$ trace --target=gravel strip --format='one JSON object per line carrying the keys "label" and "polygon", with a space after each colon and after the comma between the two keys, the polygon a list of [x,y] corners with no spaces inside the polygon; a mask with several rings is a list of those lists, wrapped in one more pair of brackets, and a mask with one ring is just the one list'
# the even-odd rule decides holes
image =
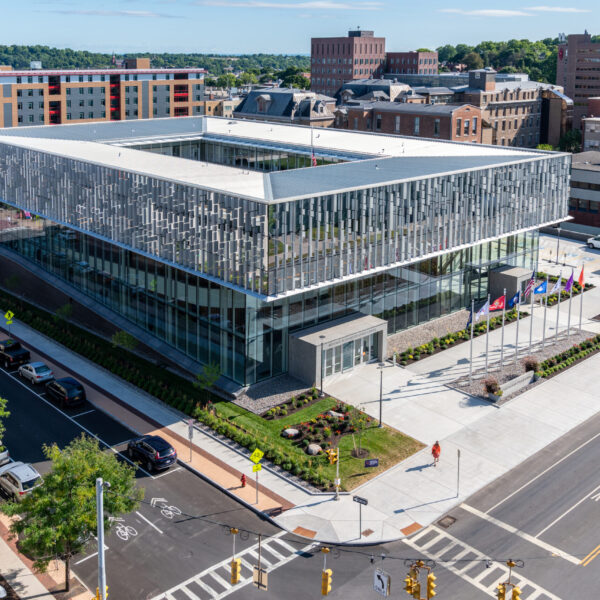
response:
{"label": "gravel strip", "polygon": [[293,396],[297,396],[305,392],[310,388],[299,380],[286,374],[285,374],[269,380],[252,385],[232,402],[247,410],[256,414],[261,414],[273,407],[279,405],[288,400]]}
{"label": "gravel strip", "polygon": [[[491,364],[487,375],[496,378],[501,388],[503,384],[525,373],[524,358],[528,356],[534,356],[540,363],[549,358],[554,356],[597,334],[584,331],[578,332],[568,337],[559,335],[558,341],[553,344],[554,338],[549,341],[553,342],[549,344],[547,339],[543,352],[541,348],[541,341],[534,345],[531,354],[521,353],[518,363],[514,363],[514,357],[510,356],[505,361],[504,367],[500,370],[498,362]],[[484,397],[483,381],[486,377],[484,368],[473,372],[473,380],[470,384],[468,374],[448,384],[451,387],[474,396]],[[508,396],[503,396],[497,404],[502,404],[543,381],[543,378],[538,381]]]}

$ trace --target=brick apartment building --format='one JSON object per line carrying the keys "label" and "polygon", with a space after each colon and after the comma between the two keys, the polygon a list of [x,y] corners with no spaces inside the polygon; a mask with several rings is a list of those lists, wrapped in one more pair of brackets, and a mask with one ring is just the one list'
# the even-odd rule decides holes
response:
{"label": "brick apartment building", "polygon": [[589,97],[600,96],[600,43],[592,43],[590,35],[587,31],[583,34],[573,34],[568,36],[565,42],[558,46],[556,83],[564,88],[564,93],[574,101],[573,120],[573,127],[579,129],[581,125],[581,118],[587,115]]}
{"label": "brick apartment building", "polygon": [[336,108],[335,128],[375,132],[380,133],[442,139],[446,140],[478,143],[482,143],[482,112],[480,108],[466,104],[462,105],[439,104],[435,105],[391,102],[358,102],[354,104],[347,104]]}
{"label": "brick apartment building", "polygon": [[438,73],[438,53],[435,51],[430,52],[412,51],[407,52],[388,52],[386,58],[386,71],[391,74],[411,74],[430,75]]}
{"label": "brick apartment building", "polygon": [[573,154],[571,172],[569,207],[569,215],[573,217],[573,223],[595,227],[600,227],[600,151],[587,151]]}
{"label": "brick apartment building", "polygon": [[125,60],[125,68],[81,70],[13,70],[9,67],[0,68],[0,127],[25,126],[74,122],[106,121],[201,115],[205,114],[203,81],[206,71],[202,69],[152,69],[148,58]]}
{"label": "brick apartment building", "polygon": [[355,30],[349,31],[347,37],[317,38],[311,38],[311,91],[333,97],[345,81],[356,79],[373,78],[379,76],[384,70],[386,56],[385,51],[385,37],[374,37],[374,31]]}
{"label": "brick apartment building", "polygon": [[600,149],[600,97],[592,97],[588,99],[588,108],[587,117],[583,118],[581,122],[582,140],[582,148],[583,152],[592,150],[599,151]]}

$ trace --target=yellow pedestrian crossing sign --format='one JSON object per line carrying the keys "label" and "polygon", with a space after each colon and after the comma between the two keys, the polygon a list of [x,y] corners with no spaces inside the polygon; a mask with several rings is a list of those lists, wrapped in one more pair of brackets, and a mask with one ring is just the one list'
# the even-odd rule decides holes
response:
{"label": "yellow pedestrian crossing sign", "polygon": [[6,324],[8,325],[12,324],[12,320],[15,315],[14,314],[12,311],[8,310],[5,314],[4,316],[6,320]]}
{"label": "yellow pedestrian crossing sign", "polygon": [[257,472],[261,470],[262,470],[262,465],[260,464],[255,464],[252,466],[252,470],[253,472]]}
{"label": "yellow pedestrian crossing sign", "polygon": [[250,456],[250,460],[255,463],[257,463],[261,460],[264,455],[264,452],[257,448],[256,448],[252,454]]}

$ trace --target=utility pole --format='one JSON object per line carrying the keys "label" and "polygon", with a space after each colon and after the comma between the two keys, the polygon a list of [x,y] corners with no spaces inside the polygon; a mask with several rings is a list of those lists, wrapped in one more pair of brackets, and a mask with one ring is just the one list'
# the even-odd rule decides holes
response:
{"label": "utility pole", "polygon": [[96,478],[96,485],[97,519],[98,564],[98,588],[100,600],[106,600],[106,582],[105,563],[104,524],[103,493],[104,487],[110,488],[109,482],[103,482],[103,478]]}
{"label": "utility pole", "polygon": [[383,373],[383,368],[385,367],[385,363],[380,363],[380,388],[379,409],[379,423],[378,427],[380,428],[383,427],[382,420],[382,397],[383,391],[382,393]]}

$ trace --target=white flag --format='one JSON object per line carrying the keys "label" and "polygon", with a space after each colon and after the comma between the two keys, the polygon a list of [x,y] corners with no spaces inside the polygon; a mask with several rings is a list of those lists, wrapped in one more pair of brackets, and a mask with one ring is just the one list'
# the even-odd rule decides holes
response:
{"label": "white flag", "polygon": [[554,293],[559,291],[561,287],[562,275],[562,271],[559,275],[558,279],[550,291],[550,294]]}
{"label": "white flag", "polygon": [[479,310],[475,315],[474,323],[475,322],[476,322],[482,317],[488,314],[489,312],[489,301],[487,301]]}

